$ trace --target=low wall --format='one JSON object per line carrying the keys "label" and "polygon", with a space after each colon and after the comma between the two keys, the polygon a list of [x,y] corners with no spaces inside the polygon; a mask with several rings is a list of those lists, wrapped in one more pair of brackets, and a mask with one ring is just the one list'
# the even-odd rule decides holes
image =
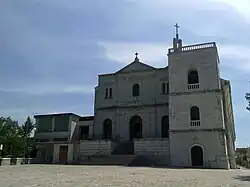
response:
{"label": "low wall", "polygon": [[169,139],[165,139],[164,138],[160,139],[135,139],[134,142],[134,151],[136,155],[169,155]]}
{"label": "low wall", "polygon": [[25,160],[23,159],[25,158],[11,158],[10,163],[10,165],[19,165],[23,164]]}
{"label": "low wall", "polygon": [[29,164],[35,163],[34,161],[37,159],[31,158],[1,158],[0,161],[0,166],[14,165]]}
{"label": "low wall", "polygon": [[1,166],[11,165],[11,158],[1,158],[0,161],[1,165],[0,163]]}
{"label": "low wall", "polygon": [[79,150],[80,152],[80,156],[84,156],[101,155],[110,155],[115,146],[115,145],[112,141],[100,140],[84,140],[80,142],[80,146]]}

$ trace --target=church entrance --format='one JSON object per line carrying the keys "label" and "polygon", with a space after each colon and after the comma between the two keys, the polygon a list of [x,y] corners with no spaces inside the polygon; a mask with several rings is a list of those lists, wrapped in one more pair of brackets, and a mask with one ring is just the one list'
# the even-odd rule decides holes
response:
{"label": "church entrance", "polygon": [[136,115],[134,116],[130,119],[130,140],[142,138],[142,118],[139,116]]}
{"label": "church entrance", "polygon": [[191,149],[191,156],[192,166],[197,167],[202,167],[203,165],[203,151],[202,147],[198,146],[193,146]]}

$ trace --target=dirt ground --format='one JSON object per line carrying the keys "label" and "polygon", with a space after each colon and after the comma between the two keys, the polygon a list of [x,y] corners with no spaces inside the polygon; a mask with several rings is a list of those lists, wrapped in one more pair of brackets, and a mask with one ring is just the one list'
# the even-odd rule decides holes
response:
{"label": "dirt ground", "polygon": [[87,166],[55,165],[22,165],[18,166],[0,166],[0,187],[86,187],[110,187],[108,186],[117,187],[121,187],[125,186],[130,187],[134,186],[149,187],[149,186],[160,187],[217,187],[221,186],[226,187],[230,186],[245,187],[250,186],[250,170],[220,170],[186,169],[171,169],[157,168],[135,167],[104,166]]}

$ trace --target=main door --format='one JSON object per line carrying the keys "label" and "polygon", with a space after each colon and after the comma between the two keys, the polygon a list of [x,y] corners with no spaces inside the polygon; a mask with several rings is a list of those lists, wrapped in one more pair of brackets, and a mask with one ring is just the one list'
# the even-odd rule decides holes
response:
{"label": "main door", "polygon": [[64,164],[67,163],[68,157],[68,146],[60,146],[59,155],[59,162],[60,164]]}
{"label": "main door", "polygon": [[133,140],[135,138],[137,139],[142,138],[142,119],[141,117],[136,115],[137,116],[133,116],[130,120],[130,140]]}
{"label": "main door", "polygon": [[191,154],[192,166],[197,167],[202,167],[203,165],[203,149],[199,146],[193,146],[191,149]]}

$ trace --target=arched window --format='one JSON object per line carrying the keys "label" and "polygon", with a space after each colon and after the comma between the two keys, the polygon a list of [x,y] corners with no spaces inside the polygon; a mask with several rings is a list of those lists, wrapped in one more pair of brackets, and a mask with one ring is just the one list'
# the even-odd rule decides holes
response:
{"label": "arched window", "polygon": [[190,109],[190,117],[191,121],[196,121],[200,120],[200,116],[199,107],[195,106],[192,106]]}
{"label": "arched window", "polygon": [[142,124],[142,118],[140,116],[136,115],[135,115],[131,117],[130,122],[130,139],[133,140],[134,138],[138,139],[142,138],[143,133],[142,130],[143,132],[142,127],[143,129]]}
{"label": "arched window", "polygon": [[112,137],[112,120],[110,119],[105,119],[103,123],[103,139],[111,139]]}
{"label": "arched window", "polygon": [[163,116],[161,122],[161,137],[164,138],[169,138],[169,116]]}
{"label": "arched window", "polygon": [[199,83],[199,79],[198,72],[195,70],[191,70],[193,71],[189,71],[188,76],[188,84],[198,84]]}
{"label": "arched window", "polygon": [[140,94],[140,87],[138,83],[137,83],[133,85],[132,92],[133,96],[139,96]]}

